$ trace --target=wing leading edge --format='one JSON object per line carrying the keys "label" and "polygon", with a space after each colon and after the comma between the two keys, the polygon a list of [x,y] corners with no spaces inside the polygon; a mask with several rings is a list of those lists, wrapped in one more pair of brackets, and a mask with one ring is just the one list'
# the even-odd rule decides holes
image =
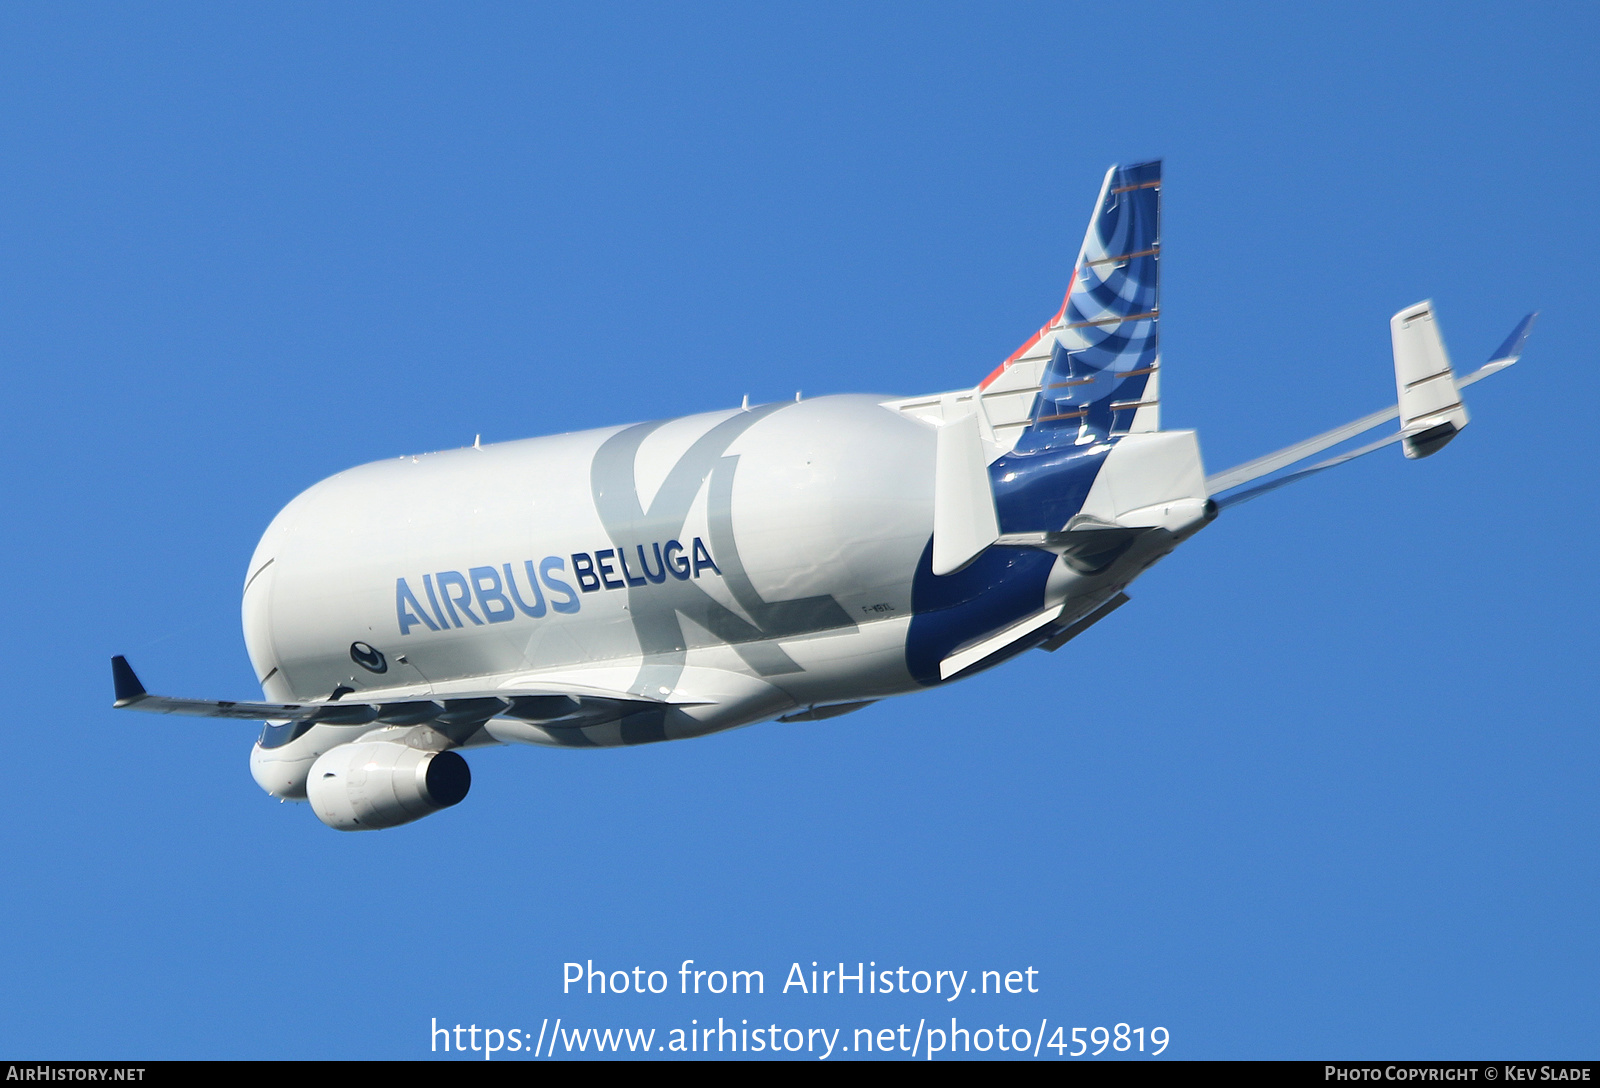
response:
{"label": "wing leading edge", "polygon": [[574,682],[530,679],[525,683],[515,678],[499,689],[452,692],[436,697],[341,701],[348,692],[338,689],[330,699],[296,703],[185,699],[149,694],[124,657],[113,657],[114,707],[177,715],[252,721],[269,721],[338,725],[402,725],[433,724],[456,725],[503,717],[543,723],[575,718],[619,717],[637,710],[706,704],[677,696],[659,698]]}

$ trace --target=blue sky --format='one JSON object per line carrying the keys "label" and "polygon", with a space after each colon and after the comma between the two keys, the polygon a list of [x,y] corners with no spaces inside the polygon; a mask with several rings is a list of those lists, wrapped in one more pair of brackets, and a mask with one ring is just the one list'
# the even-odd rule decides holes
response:
{"label": "blue sky", "polygon": [[[0,628],[0,668],[13,695],[0,882],[0,1053],[52,1057],[428,1057],[429,1021],[537,1029],[542,1021],[666,1029],[722,1018],[847,1029],[933,1022],[1166,1026],[1174,1057],[1595,1057],[1600,1044],[1595,691],[1595,254],[1600,15],[1586,5],[1146,6],[606,6],[9,6],[0,11],[0,480],[10,621]],[[1543,311],[1524,364],[1469,392],[1474,425],[1442,455],[1413,465],[1391,450],[1233,510],[1132,587],[1133,603],[1067,648],[847,717],[620,752],[487,751],[473,756],[474,793],[462,806],[395,832],[342,836],[258,791],[247,773],[250,727],[112,712],[106,657],[126,652],[153,690],[214,698],[256,695],[237,622],[244,566],[265,524],[299,490],[354,463],[428,450],[830,392],[919,393],[971,385],[1055,310],[1105,166],[1163,157],[1165,422],[1196,428],[1213,471],[1372,410],[1393,397],[1386,318],[1430,296],[1459,366],[1477,366],[1525,311]],[[794,961],[966,970],[1037,968],[1041,993],[950,1006],[926,997],[562,996],[562,963],[762,968],[773,991]]]}

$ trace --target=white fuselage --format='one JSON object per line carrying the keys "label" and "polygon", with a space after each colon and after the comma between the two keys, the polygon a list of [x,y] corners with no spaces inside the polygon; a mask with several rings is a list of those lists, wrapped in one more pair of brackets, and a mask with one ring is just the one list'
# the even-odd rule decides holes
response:
{"label": "white fuselage", "polygon": [[[612,667],[625,688],[637,688],[648,657],[650,694],[674,687],[674,667],[702,667],[750,675],[762,716],[839,697],[869,698],[914,688],[901,651],[916,565],[931,532],[933,432],[870,397],[830,398],[406,457],[357,467],[317,484],[288,505],[267,530],[252,559],[242,608],[247,647],[268,698],[285,701],[325,698],[341,684],[356,693],[440,695],[484,677]],[[824,622],[796,630],[769,615],[788,601],[834,601]],[[349,647],[358,640],[383,651],[389,668],[375,675],[353,663]],[[698,610],[741,632],[733,643],[687,616]],[[713,708],[732,725],[749,712],[737,703]]]}
{"label": "white fuselage", "polygon": [[[336,699],[357,705],[412,700],[437,712],[427,727],[317,724],[263,737],[251,760],[258,781],[277,796],[304,796],[307,769],[320,754],[357,738],[456,747],[508,742],[604,746],[690,737],[796,712],[818,715],[947,680],[1038,642],[1101,604],[1176,541],[1166,529],[1199,524],[1195,504],[1144,519],[1110,560],[1093,570],[1041,545],[990,548],[962,570],[934,578],[929,567],[935,521],[935,427],[874,396],[838,396],[414,456],[360,466],[317,484],[289,503],[265,533],[250,564],[242,605],[246,644],[267,698],[285,703]],[[1003,457],[978,473],[993,474],[1002,529],[1058,530],[1080,507],[1114,520],[1130,480],[1148,478],[1147,461],[1177,455],[1184,478],[1199,478],[1191,435],[1125,437],[1123,485],[1114,495],[1107,455],[1115,443]],[[512,698],[528,691],[615,700],[618,694],[652,701],[651,713],[546,721],[537,714],[484,714],[485,695]]]}

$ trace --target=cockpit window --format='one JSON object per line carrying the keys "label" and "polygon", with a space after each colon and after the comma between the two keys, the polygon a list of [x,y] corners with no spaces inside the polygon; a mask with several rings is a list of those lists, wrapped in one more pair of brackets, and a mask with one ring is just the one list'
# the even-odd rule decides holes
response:
{"label": "cockpit window", "polygon": [[301,720],[282,723],[266,723],[258,743],[264,750],[281,747],[300,737],[311,728],[314,723],[308,720]]}

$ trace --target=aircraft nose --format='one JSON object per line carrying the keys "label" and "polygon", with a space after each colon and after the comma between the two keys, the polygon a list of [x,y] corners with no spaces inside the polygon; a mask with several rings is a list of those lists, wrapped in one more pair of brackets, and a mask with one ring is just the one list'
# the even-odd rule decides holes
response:
{"label": "aircraft nose", "polygon": [[250,768],[252,776],[258,785],[269,794],[282,800],[304,801],[307,795],[306,788],[307,776],[315,757],[285,758],[274,751],[257,744],[251,749]]}

